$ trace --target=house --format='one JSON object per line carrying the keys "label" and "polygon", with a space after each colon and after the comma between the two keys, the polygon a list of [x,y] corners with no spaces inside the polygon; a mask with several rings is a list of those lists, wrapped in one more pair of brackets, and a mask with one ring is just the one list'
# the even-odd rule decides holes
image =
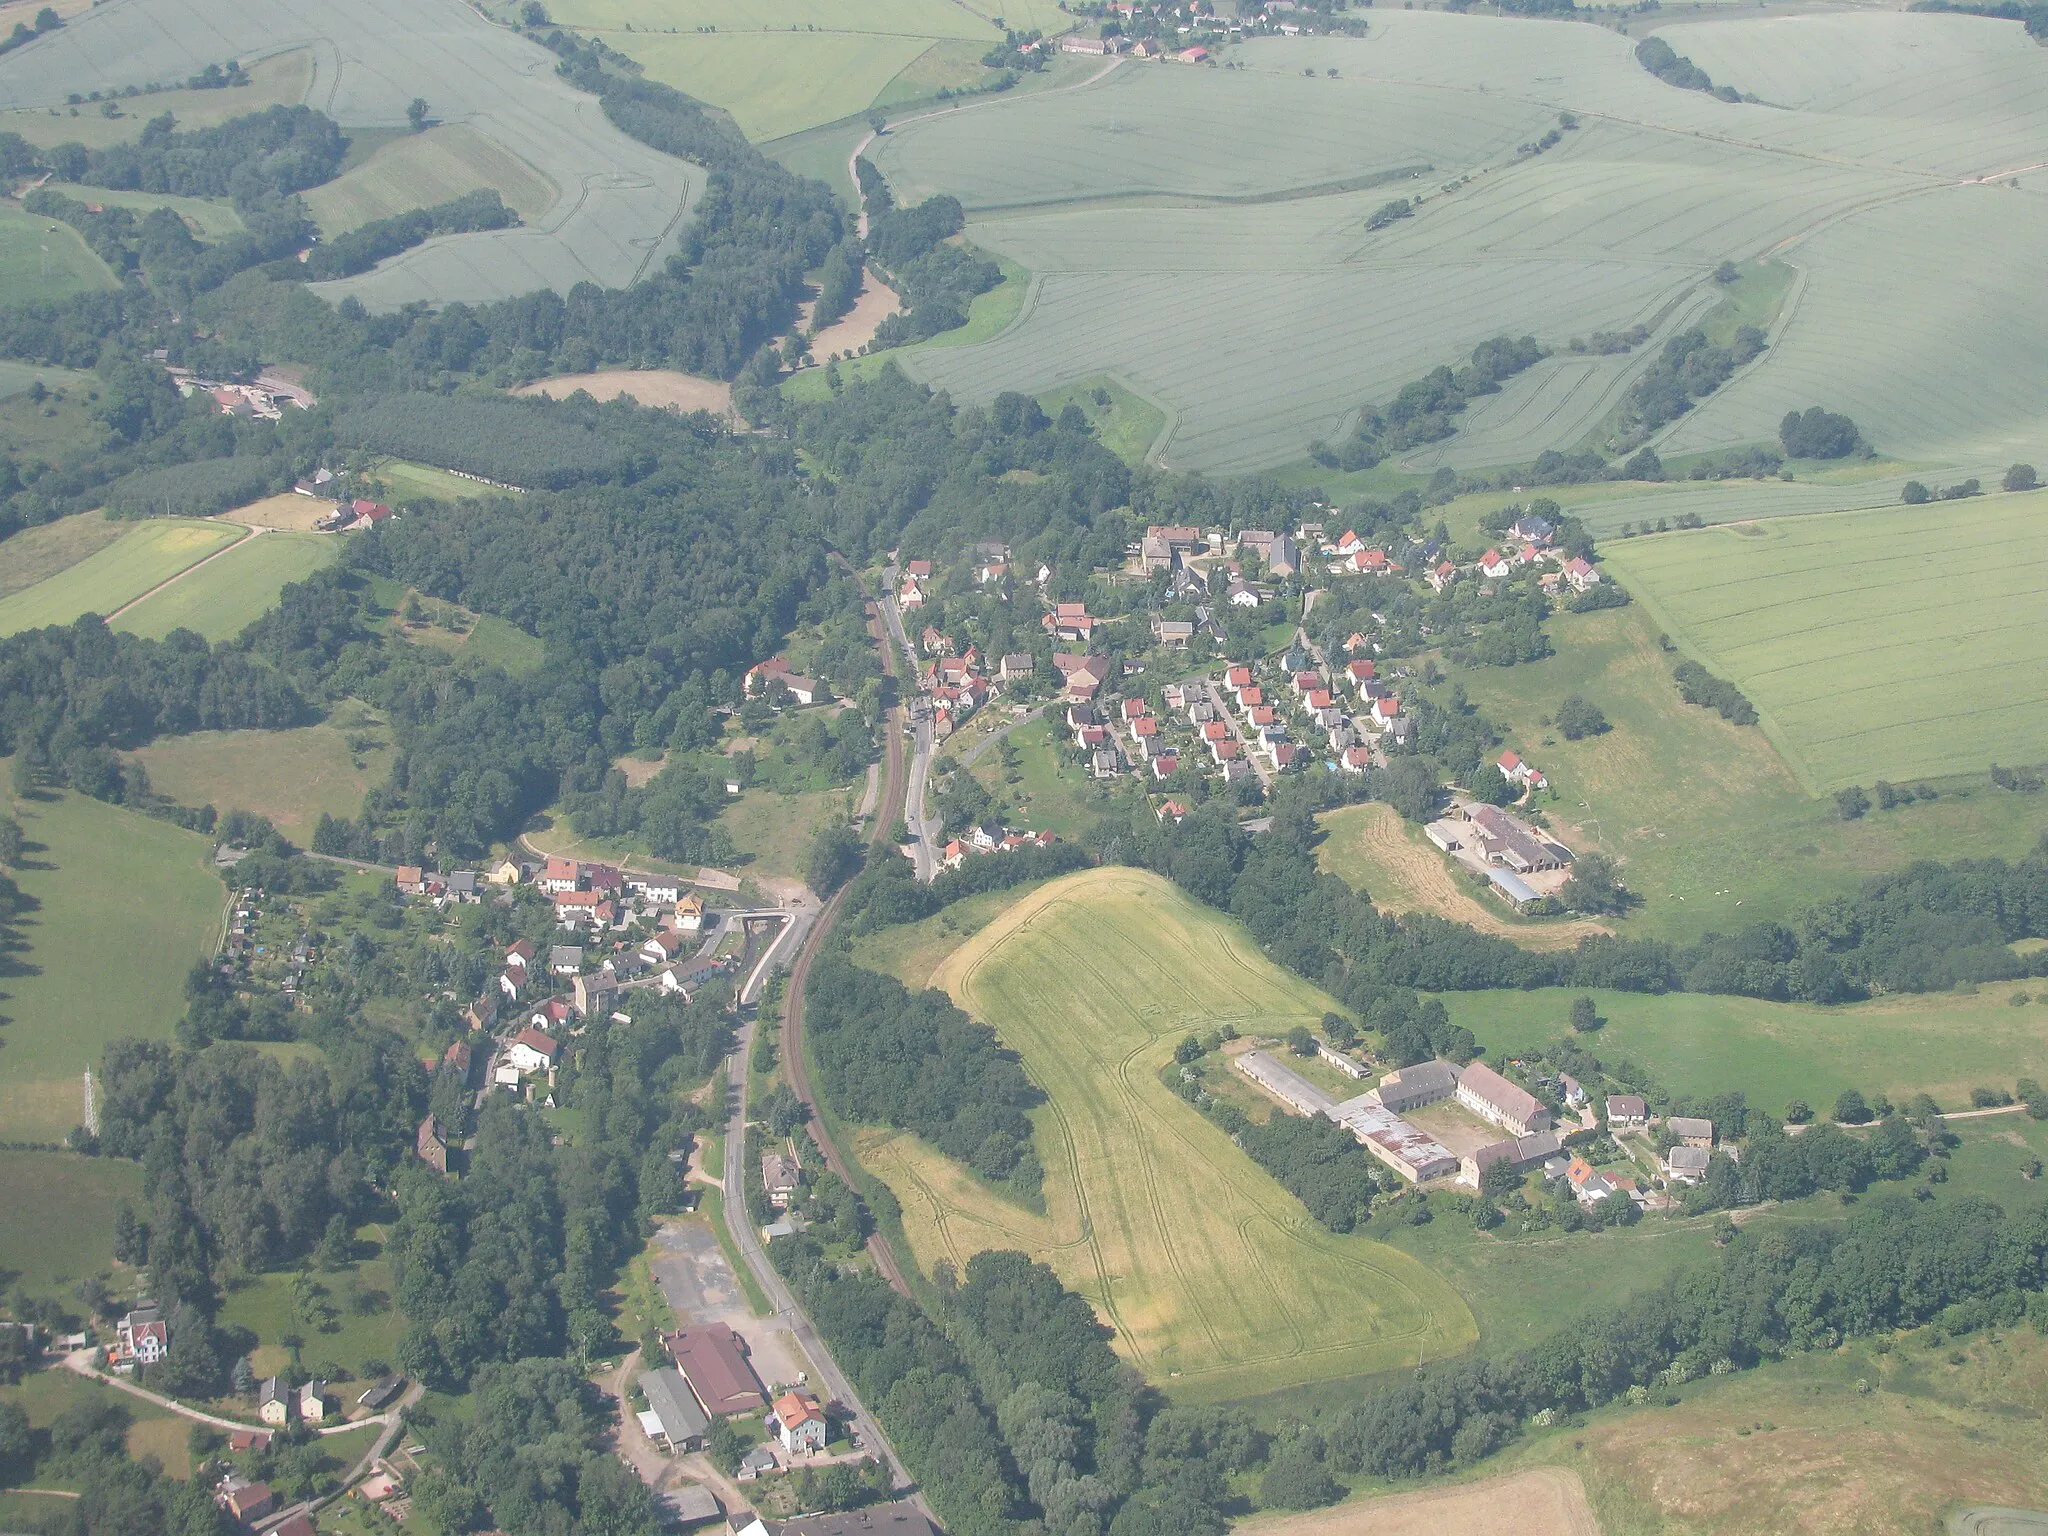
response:
{"label": "house", "polygon": [[302,1511],[270,1528],[267,1536],[317,1536],[317,1529],[309,1515]]}
{"label": "house", "polygon": [[792,1454],[810,1454],[824,1451],[827,1434],[827,1419],[818,1400],[806,1393],[790,1391],[775,1399],[770,1417],[770,1423],[784,1449]]}
{"label": "house", "polygon": [[1156,808],[1155,815],[1158,820],[1163,823],[1170,819],[1177,825],[1188,812],[1188,807],[1174,799],[1168,799]]}
{"label": "house", "polygon": [[1060,52],[1073,54],[1110,55],[1116,52],[1119,39],[1089,38],[1069,33],[1059,39]]}
{"label": "house", "polygon": [[782,1153],[769,1152],[761,1156],[761,1173],[763,1186],[771,1204],[778,1210],[786,1210],[800,1190],[800,1169],[795,1158]]}
{"label": "house", "polygon": [[1089,640],[1098,621],[1087,614],[1084,603],[1059,603],[1043,620],[1044,627],[1060,640],[1085,643]]}
{"label": "house", "polygon": [[1526,1090],[1506,1079],[1484,1063],[1474,1061],[1460,1071],[1456,1096],[1459,1102],[1474,1113],[1520,1137],[1550,1128],[1553,1120],[1550,1110]]}
{"label": "house", "polygon": [[1582,593],[1601,582],[1602,578],[1598,570],[1581,557],[1574,557],[1565,563],[1563,570],[1564,580],[1576,591]]}
{"label": "house", "polygon": [[118,1346],[117,1355],[120,1361],[144,1365],[154,1364],[164,1359],[168,1351],[168,1327],[154,1306],[134,1310],[122,1317],[117,1325]]}
{"label": "house", "polygon": [[626,877],[626,889],[654,907],[672,905],[680,899],[684,890],[684,882],[675,876],[636,872]]}
{"label": "house", "polygon": [[503,860],[490,868],[485,875],[486,882],[496,885],[507,886],[518,884],[522,877],[521,867],[515,862],[510,860]]}
{"label": "house", "polygon": [[258,1387],[258,1415],[263,1423],[274,1426],[283,1426],[291,1421],[294,1393],[277,1376],[262,1379]]}
{"label": "house", "polygon": [[494,1024],[499,1008],[498,994],[487,990],[474,999],[465,1009],[464,1018],[468,1028],[473,1031],[487,1030]]}
{"label": "house", "polygon": [[549,972],[556,976],[573,976],[581,971],[584,959],[584,948],[579,945],[558,945],[550,947]]}
{"label": "house", "polygon": [[1400,571],[1401,567],[1390,559],[1383,550],[1375,547],[1357,551],[1352,557],[1352,563],[1356,571],[1363,574],[1380,575]]}
{"label": "house", "polygon": [[707,1413],[715,1417],[736,1413],[761,1411],[767,1405],[766,1393],[747,1358],[745,1341],[727,1325],[718,1323],[682,1328],[663,1337],[674,1364]]}
{"label": "house", "polygon": [[1118,708],[1122,721],[1131,722],[1142,719],[1150,715],[1150,707],[1146,700],[1140,697],[1131,697],[1123,700]]}
{"label": "house", "polygon": [[421,1121],[416,1132],[416,1155],[438,1173],[444,1174],[448,1172],[448,1143],[435,1115],[430,1114]]}
{"label": "house", "polygon": [[1291,741],[1277,740],[1269,743],[1269,755],[1274,768],[1279,773],[1298,769],[1308,760],[1308,754],[1305,748]]}
{"label": "house", "polygon": [[1564,1178],[1581,1206],[1591,1206],[1627,1187],[1627,1182],[1596,1171],[1583,1157],[1574,1155],[1567,1166]]}
{"label": "house", "polygon": [[671,1452],[691,1450],[701,1443],[709,1428],[710,1420],[680,1373],[672,1365],[638,1373],[637,1382],[649,1405],[647,1412],[640,1416],[652,1439],[659,1437]]}
{"label": "house", "polygon": [[1090,767],[1092,777],[1099,780],[1104,780],[1116,777],[1122,767],[1115,752],[1106,748],[1093,752]]}
{"label": "house", "polygon": [[1263,689],[1255,685],[1247,685],[1237,691],[1237,701],[1241,710],[1248,712],[1255,710],[1265,704]]}
{"label": "house", "polygon": [[764,692],[774,680],[787,678],[793,670],[787,661],[780,657],[773,657],[749,669],[743,678],[743,689],[748,698]]}
{"label": "house", "polygon": [[1234,739],[1226,737],[1208,741],[1208,746],[1212,754],[1212,760],[1220,765],[1228,763],[1239,758],[1241,750],[1240,744]]}
{"label": "house", "polygon": [[1543,789],[1548,787],[1547,779],[1541,771],[1511,750],[1503,751],[1495,765],[1505,781],[1510,784]]}
{"label": "house", "polygon": [[708,912],[703,900],[694,894],[686,894],[679,898],[675,904],[673,917],[675,925],[680,930],[693,933],[701,931],[707,922]]}
{"label": "house", "polygon": [[1108,676],[1110,662],[1104,656],[1067,653],[1055,653],[1053,659],[1055,667],[1063,674],[1065,690],[1070,697],[1082,700],[1092,699]]}
{"label": "house", "polygon": [[1460,1075],[1459,1068],[1444,1060],[1432,1060],[1403,1068],[1386,1075],[1375,1090],[1382,1106],[1389,1111],[1397,1114],[1451,1097],[1456,1093]]}
{"label": "house", "polygon": [[1204,743],[1230,739],[1231,733],[1228,723],[1220,720],[1210,720],[1201,726],[1200,735]]}
{"label": "house", "polygon": [[575,861],[549,855],[535,883],[544,894],[555,895],[576,891],[582,886],[582,873],[580,865]]}
{"label": "house", "polygon": [[1344,671],[1355,687],[1360,687],[1373,681],[1376,675],[1376,663],[1368,659],[1359,659],[1348,662]]}
{"label": "house", "polygon": [[[855,1511],[804,1516],[781,1523],[775,1536],[940,1536],[916,1505],[906,1499],[890,1503],[869,1506]],[[738,1536],[752,1536],[752,1532],[742,1531]]]}
{"label": "house", "polygon": [[1524,514],[1510,527],[1509,533],[1518,540],[1540,548],[1548,546],[1555,534],[1555,527],[1543,517],[1532,514]]}
{"label": "house", "polygon": [[425,876],[421,866],[398,866],[394,872],[394,883],[401,895],[418,896],[425,891]]}
{"label": "house", "polygon": [[224,1490],[220,1502],[233,1519],[244,1524],[252,1524],[270,1513],[275,1507],[275,1496],[267,1484],[259,1482],[243,1484]]}
{"label": "house", "polygon": [[1245,688],[1253,686],[1253,675],[1250,667],[1241,665],[1229,668],[1225,673],[1224,686],[1235,694]]}
{"label": "house", "polygon": [[394,1375],[382,1378],[359,1396],[358,1405],[374,1412],[382,1411],[398,1398],[406,1386],[406,1377]]}
{"label": "house", "polygon": [[1712,1155],[1708,1148],[1690,1145],[1681,1145],[1671,1148],[1662,1161],[1667,1177],[1676,1182],[1687,1184],[1697,1183],[1706,1176]]}
{"label": "house", "polygon": [[1512,573],[1514,563],[1503,556],[1499,550],[1489,548],[1481,558],[1478,565],[1481,574],[1489,579],[1500,579]]}
{"label": "house", "polygon": [[1150,768],[1155,779],[1162,781],[1172,777],[1178,770],[1178,755],[1171,751],[1162,751],[1151,757]]}
{"label": "house", "polygon": [[1361,774],[1367,771],[1373,764],[1372,752],[1369,748],[1362,746],[1350,746],[1343,749],[1339,759],[1339,764],[1342,771]]}
{"label": "house", "polygon": [[1400,702],[1397,696],[1389,695],[1385,697],[1374,699],[1369,712],[1371,719],[1375,726],[1384,729],[1391,727],[1400,713]]}
{"label": "house", "polygon": [[1233,579],[1229,584],[1227,590],[1227,600],[1234,606],[1246,609],[1252,609],[1258,607],[1261,601],[1260,593],[1240,579]]}
{"label": "house", "polygon": [[1610,1130],[1642,1129],[1646,1127],[1648,1112],[1645,1098],[1637,1095],[1609,1095],[1606,1100],[1606,1117]]}
{"label": "house", "polygon": [[562,1049],[557,1041],[532,1026],[520,1031],[506,1048],[505,1062],[523,1076],[548,1070],[554,1066]]}
{"label": "house", "polygon": [[1488,1169],[1504,1161],[1517,1171],[1545,1163],[1562,1151],[1562,1139],[1556,1131],[1545,1131],[1480,1147],[1461,1160],[1461,1177],[1476,1189]]}
{"label": "house", "polygon": [[1335,548],[1338,555],[1346,557],[1354,556],[1366,548],[1366,542],[1354,531],[1348,530],[1337,542]]}
{"label": "house", "polygon": [[670,929],[656,933],[644,942],[640,951],[650,964],[658,966],[675,959],[692,946],[692,940],[680,930]]}
{"label": "house", "polygon": [[954,642],[933,625],[927,625],[923,630],[920,637],[920,647],[927,655],[940,656],[952,656],[956,649]]}
{"label": "house", "polygon": [[1035,669],[1034,658],[1028,653],[1012,653],[1004,655],[999,665],[997,675],[999,680],[1005,682],[1030,679]]}
{"label": "house", "polygon": [[300,1421],[308,1423],[321,1423],[327,1415],[329,1406],[325,1382],[309,1381],[299,1388],[297,1398],[297,1410]]}
{"label": "house", "polygon": [[1543,836],[1503,810],[1483,804],[1470,804],[1459,807],[1456,814],[1471,825],[1468,846],[1479,852],[1487,864],[1501,866],[1520,875],[1563,868],[1572,859],[1569,850]]}
{"label": "house", "polygon": [[1664,1123],[1666,1129],[1682,1144],[1689,1147],[1707,1149],[1713,1146],[1715,1137],[1713,1121],[1701,1118],[1673,1116],[1666,1119]]}
{"label": "house", "polygon": [[1426,579],[1434,591],[1441,593],[1456,580],[1457,569],[1449,560],[1441,560],[1429,572]]}
{"label": "house", "polygon": [[572,982],[572,1004],[577,1014],[586,1019],[611,1012],[617,993],[617,984],[612,978],[601,975],[578,975]]}
{"label": "house", "polygon": [[[756,1446],[743,1457],[735,1474],[736,1481],[743,1482],[756,1480],[763,1475],[776,1471],[780,1465],[773,1447],[767,1444]],[[765,1535],[766,1527],[757,1519],[741,1531],[740,1536],[747,1536],[758,1527]]]}

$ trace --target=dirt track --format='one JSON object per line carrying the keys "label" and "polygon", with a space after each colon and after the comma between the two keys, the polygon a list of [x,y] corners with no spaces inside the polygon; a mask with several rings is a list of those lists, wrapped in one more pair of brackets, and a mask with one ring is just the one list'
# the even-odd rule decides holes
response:
{"label": "dirt track", "polygon": [[[1434,850],[1418,846],[1408,838],[1398,814],[1386,805],[1370,804],[1332,821],[1331,841],[1351,840],[1353,849],[1338,848],[1329,864],[1335,871],[1360,875],[1374,904],[1397,915],[1425,911],[1513,941],[1535,951],[1571,948],[1584,936],[1611,933],[1606,926],[1581,918],[1514,924],[1464,889]],[[1362,850],[1364,869],[1358,869],[1355,853]]]}
{"label": "dirt track", "polygon": [[813,336],[810,343],[812,356],[822,361],[836,353],[851,355],[872,340],[883,321],[903,308],[900,296],[886,284],[869,273],[862,292],[849,312]]}
{"label": "dirt track", "polygon": [[1579,1477],[1566,1469],[1540,1468],[1496,1478],[1369,1499],[1316,1512],[1237,1526],[1240,1536],[1600,1536],[1600,1528],[1588,1504]]}

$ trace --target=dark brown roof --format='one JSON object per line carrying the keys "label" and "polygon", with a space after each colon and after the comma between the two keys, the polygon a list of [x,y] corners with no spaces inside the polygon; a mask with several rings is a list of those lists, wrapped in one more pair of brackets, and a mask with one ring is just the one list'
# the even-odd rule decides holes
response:
{"label": "dark brown roof", "polygon": [[740,1338],[729,1326],[715,1324],[681,1329],[665,1337],[672,1358],[708,1412],[715,1416],[765,1408],[766,1394],[747,1358]]}

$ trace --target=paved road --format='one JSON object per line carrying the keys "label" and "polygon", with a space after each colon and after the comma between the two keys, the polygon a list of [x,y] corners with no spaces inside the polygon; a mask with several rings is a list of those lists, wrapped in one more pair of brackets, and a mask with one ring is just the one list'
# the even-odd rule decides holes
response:
{"label": "paved road", "polygon": [[1206,685],[1210,700],[1240,746],[1242,756],[1248,761],[1263,787],[1270,789],[1272,778],[1271,770],[1241,727],[1230,701],[1226,699],[1219,685],[1209,680]]}
{"label": "paved road", "polygon": [[[928,882],[939,872],[936,839],[942,829],[930,822],[925,813],[926,783],[935,743],[929,714],[920,708],[913,714],[915,747],[904,783],[901,814],[909,829],[915,850],[914,863],[918,880]],[[894,594],[897,582],[897,569],[893,564],[885,568],[885,579],[890,585],[878,604],[887,634],[878,640],[887,672],[899,679],[899,695],[908,703],[910,695],[905,683],[915,670],[915,656],[909,644]],[[885,828],[893,825],[895,817],[885,814],[878,823]],[[893,724],[891,736],[901,736],[902,726]]]}

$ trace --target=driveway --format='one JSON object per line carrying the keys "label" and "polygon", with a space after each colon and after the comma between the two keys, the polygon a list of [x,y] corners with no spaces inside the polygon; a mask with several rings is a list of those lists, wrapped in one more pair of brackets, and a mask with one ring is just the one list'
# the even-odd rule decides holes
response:
{"label": "driveway", "polygon": [[[683,1325],[725,1323],[746,1340],[755,1370],[765,1385],[793,1384],[800,1373],[809,1376],[814,1370],[791,1336],[774,1320],[754,1317],[731,1267],[709,1226],[700,1220],[673,1220],[664,1222],[654,1237],[649,1268],[675,1316]],[[745,1211],[736,1203],[728,1212],[733,1219],[746,1220]]]}

